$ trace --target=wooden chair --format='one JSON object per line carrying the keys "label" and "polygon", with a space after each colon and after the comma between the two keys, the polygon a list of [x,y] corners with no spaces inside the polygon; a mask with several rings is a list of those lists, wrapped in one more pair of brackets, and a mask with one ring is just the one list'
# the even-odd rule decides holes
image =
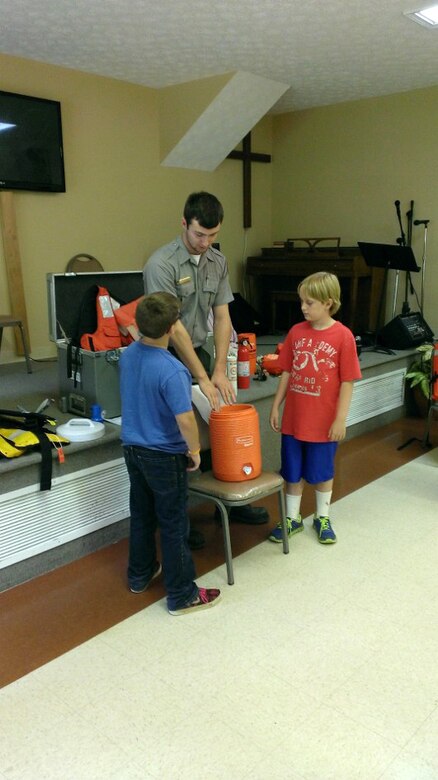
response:
{"label": "wooden chair", "polygon": [[32,373],[32,369],[31,362],[26,335],[22,320],[11,315],[0,315],[0,350],[2,345],[3,329],[6,327],[18,327],[20,331],[27,369],[27,373]]}
{"label": "wooden chair", "polygon": [[67,273],[99,272],[104,270],[100,262],[94,257],[88,254],[81,253],[74,256],[68,261],[66,268]]}
{"label": "wooden chair", "polygon": [[[228,584],[233,585],[234,579],[228,510],[235,506],[242,506],[276,493],[278,497],[279,517],[282,523],[283,533],[283,553],[288,555],[289,549],[284,492],[284,480],[278,473],[264,470],[258,478],[241,482],[227,482],[216,479],[211,471],[201,472],[197,471],[190,476],[188,490],[190,495],[213,502],[219,509],[224,539],[225,558]],[[195,413],[200,434],[201,451],[209,448],[209,427],[195,408]]]}

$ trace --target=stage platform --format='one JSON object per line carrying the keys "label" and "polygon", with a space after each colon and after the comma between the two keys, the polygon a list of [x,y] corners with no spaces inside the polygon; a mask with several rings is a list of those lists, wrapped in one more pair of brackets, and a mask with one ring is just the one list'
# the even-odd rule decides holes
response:
{"label": "stage platform", "polygon": [[[52,490],[43,492],[39,491],[40,453],[32,453],[13,460],[0,459],[0,591],[64,564],[126,536],[128,532],[128,480],[122,456],[119,426],[106,422],[104,437],[87,443],[72,443],[65,448],[65,462],[60,464],[54,450]],[[416,350],[403,350],[391,355],[365,351],[360,358],[363,377],[355,386],[347,434],[347,438],[372,430],[405,416],[404,375]],[[51,400],[46,412],[62,424],[73,417],[59,410],[58,366],[56,361],[40,362],[32,361],[33,373],[27,375],[24,363],[0,364],[0,408],[15,409],[18,404],[32,412],[47,398]],[[277,377],[268,377],[265,382],[252,381],[250,389],[239,392],[239,403],[253,403],[259,413],[264,468],[279,469],[280,439],[269,427],[269,413],[278,382]],[[281,335],[259,337],[257,341],[257,355],[274,352]]]}

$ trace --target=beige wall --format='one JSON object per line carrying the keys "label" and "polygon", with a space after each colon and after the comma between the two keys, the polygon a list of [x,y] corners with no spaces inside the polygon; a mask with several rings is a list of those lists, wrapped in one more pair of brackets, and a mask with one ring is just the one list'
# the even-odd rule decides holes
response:
{"label": "beige wall", "polygon": [[[39,358],[54,354],[54,348],[48,339],[46,272],[63,272],[70,256],[83,251],[97,256],[106,270],[140,270],[152,251],[178,234],[185,195],[200,188],[214,192],[225,205],[225,221],[220,235],[221,247],[228,258],[233,289],[243,291],[243,266],[246,255],[258,254],[261,246],[292,235],[341,235],[343,245],[355,244],[358,240],[394,243],[400,232],[393,202],[400,198],[403,217],[412,198],[415,202],[415,218],[430,218],[424,299],[426,320],[438,333],[438,240],[434,223],[438,196],[438,179],[436,172],[438,112],[438,87],[265,118],[253,129],[253,151],[273,153],[272,165],[252,165],[253,227],[245,232],[242,227],[242,164],[227,159],[212,173],[160,167],[159,93],[154,90],[0,54],[0,89],[61,100],[67,187],[66,194],[14,193],[17,223],[33,357]],[[2,245],[0,241],[0,312],[10,311]],[[15,351],[11,333],[5,330],[0,362],[14,359]],[[420,263],[423,249],[423,228],[416,227],[413,234],[413,250]],[[413,277],[420,297],[420,274]],[[400,283],[401,299],[405,289]],[[411,301],[412,310],[419,308]]]}
{"label": "beige wall", "polygon": [[[183,204],[188,193],[202,188],[214,192],[224,204],[225,218],[220,236],[221,248],[228,257],[233,290],[241,290],[242,262],[247,253],[256,253],[261,245],[271,241],[271,223],[270,200],[272,165],[253,165],[253,227],[245,232],[242,227],[242,164],[236,161],[226,160],[212,173],[160,167],[160,135],[157,91],[113,80],[16,58],[0,55],[0,89],[61,100],[67,192],[63,194],[15,192],[14,198],[32,350],[32,355],[38,359],[55,353],[54,347],[48,340],[46,272],[63,272],[70,257],[79,252],[87,252],[97,257],[108,271],[141,269],[150,253],[179,234]],[[270,154],[272,120],[266,117],[253,131],[253,149]],[[0,240],[0,312],[10,312],[2,242]],[[0,362],[14,360],[15,350],[10,331],[5,331]]]}
{"label": "beige wall", "polygon": [[[378,98],[352,102],[276,116],[274,120],[273,147],[274,151],[272,207],[273,211],[273,240],[282,239],[292,235],[305,236],[340,235],[344,246],[355,245],[358,240],[393,244],[401,233],[393,202],[400,199],[403,225],[406,233],[406,212],[414,199],[414,218],[431,220],[428,230],[424,293],[425,318],[434,331],[438,333],[438,173],[437,164],[438,142],[438,87]],[[414,226],[412,246],[419,265],[422,260],[424,229]],[[404,293],[404,275],[400,275],[399,301],[396,313],[400,314]],[[420,299],[421,287],[421,274],[413,274],[414,283]],[[419,310],[413,298],[410,302],[412,312]],[[388,313],[392,310],[392,293],[390,289]],[[390,282],[396,277],[391,271]]]}

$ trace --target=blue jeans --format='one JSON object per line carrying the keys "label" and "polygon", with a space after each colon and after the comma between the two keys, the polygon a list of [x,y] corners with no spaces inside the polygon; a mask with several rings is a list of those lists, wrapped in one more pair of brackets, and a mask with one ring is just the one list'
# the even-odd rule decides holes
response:
{"label": "blue jeans", "polygon": [[157,559],[155,538],[157,525],[160,531],[163,572],[169,609],[178,609],[195,599],[199,593],[195,580],[196,572],[188,544],[189,522],[187,511],[187,461],[186,456],[134,446],[124,446],[124,455],[130,481],[130,528],[128,574],[129,585],[141,588],[151,579]]}

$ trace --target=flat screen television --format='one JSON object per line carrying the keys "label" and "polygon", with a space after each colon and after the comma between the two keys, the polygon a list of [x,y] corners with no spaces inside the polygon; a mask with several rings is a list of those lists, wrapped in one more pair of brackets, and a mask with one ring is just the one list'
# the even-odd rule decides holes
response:
{"label": "flat screen television", "polygon": [[65,192],[65,178],[63,152],[61,114],[60,102],[56,101],[0,91],[0,190],[23,190],[53,192]]}

